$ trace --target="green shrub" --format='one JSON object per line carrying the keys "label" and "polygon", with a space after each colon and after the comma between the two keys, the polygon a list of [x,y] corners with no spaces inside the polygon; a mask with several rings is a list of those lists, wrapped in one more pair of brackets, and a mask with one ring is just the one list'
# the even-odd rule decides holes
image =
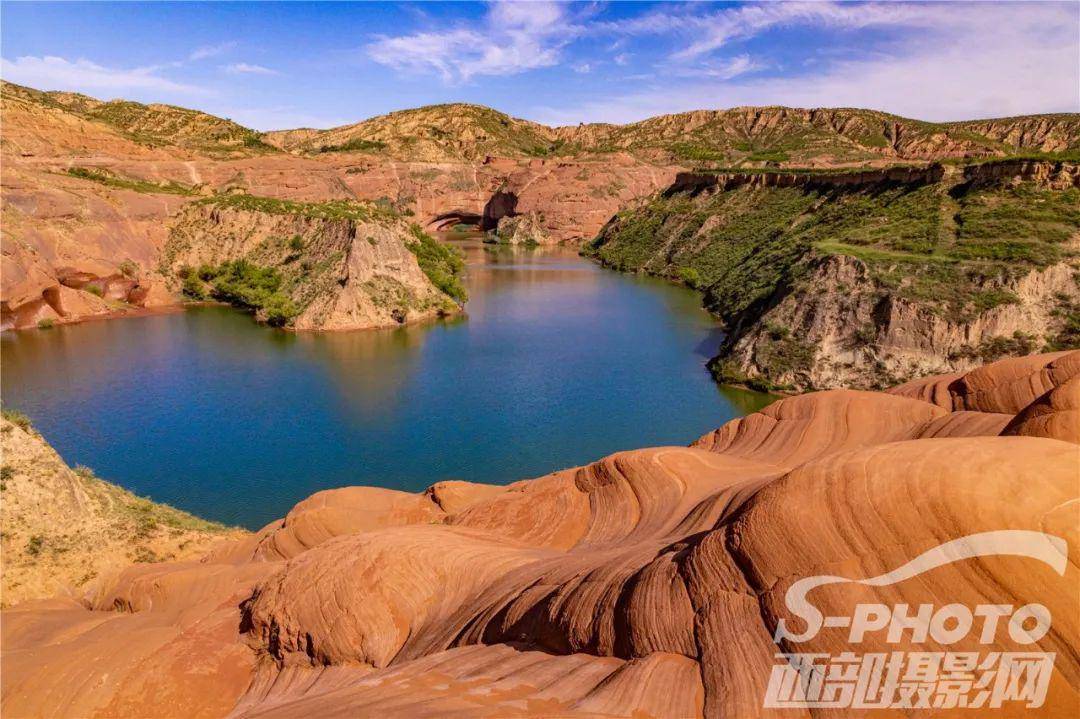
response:
{"label": "green shrub", "polygon": [[100,298],[104,296],[104,292],[101,286],[92,284],[87,284],[89,285],[85,285],[83,289],[87,292]]}
{"label": "green shrub", "polygon": [[257,265],[245,259],[240,259],[223,263],[217,267],[205,264],[196,269],[186,267],[181,269],[180,274],[183,278],[182,290],[184,295],[194,300],[203,300],[209,297],[243,308],[263,313],[268,324],[281,327],[287,324],[299,313],[296,305],[283,289],[283,279],[276,269]]}
{"label": "green shrub", "polygon": [[684,284],[691,288],[698,288],[701,284],[701,278],[700,274],[696,269],[688,267],[682,267],[678,269],[678,277]]}
{"label": "green shrub", "polygon": [[54,319],[49,318],[38,320],[37,324],[37,328],[41,330],[45,330],[52,329],[55,325]]}
{"label": "green shrub", "polygon": [[407,248],[416,256],[419,266],[436,287],[462,305],[467,299],[467,293],[460,279],[464,269],[464,261],[460,251],[453,247],[442,244],[426,233],[416,224],[409,229],[417,241],[407,243]]}
{"label": "green shrub", "polygon": [[12,409],[2,409],[0,413],[4,419],[19,427],[25,431],[29,431],[32,426],[30,418],[20,411]]}
{"label": "green shrub", "polygon": [[129,278],[135,278],[138,274],[138,266],[134,261],[127,259],[120,263],[118,267],[121,274]]}
{"label": "green shrub", "polygon": [[206,290],[203,282],[195,272],[189,272],[183,280],[182,291],[183,295],[191,300],[200,301],[205,300],[207,296]]}
{"label": "green shrub", "polygon": [[290,240],[288,244],[289,249],[295,252],[301,251],[304,247],[304,242],[301,236],[298,234],[293,236]]}

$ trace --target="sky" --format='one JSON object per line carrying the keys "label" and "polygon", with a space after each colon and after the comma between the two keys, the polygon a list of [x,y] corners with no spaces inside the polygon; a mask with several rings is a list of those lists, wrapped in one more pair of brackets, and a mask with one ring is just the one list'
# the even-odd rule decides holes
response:
{"label": "sky", "polygon": [[589,122],[629,122],[664,113],[753,105],[869,107],[923,120],[940,121],[1047,112],[1080,112],[1080,2],[901,3],[897,2],[605,3],[500,2],[392,3],[37,3],[3,1],[0,5],[0,78],[40,89],[77,91],[104,99],[122,98],[197,108],[260,130],[343,125],[398,109],[457,101],[487,105],[516,116],[557,126]]}

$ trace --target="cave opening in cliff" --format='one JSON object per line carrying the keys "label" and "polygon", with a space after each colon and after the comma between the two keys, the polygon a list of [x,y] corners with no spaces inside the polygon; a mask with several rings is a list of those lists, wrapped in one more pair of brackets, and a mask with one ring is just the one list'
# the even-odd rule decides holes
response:
{"label": "cave opening in cliff", "polygon": [[428,221],[427,226],[428,231],[439,232],[475,232],[483,230],[483,219],[482,214],[460,210],[455,210],[439,214]]}

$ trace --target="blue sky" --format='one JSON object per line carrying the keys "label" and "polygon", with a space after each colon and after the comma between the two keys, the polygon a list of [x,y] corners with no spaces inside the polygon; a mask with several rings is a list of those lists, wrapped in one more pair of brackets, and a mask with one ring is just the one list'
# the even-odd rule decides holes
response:
{"label": "blue sky", "polygon": [[0,77],[42,89],[78,90],[97,97],[166,102],[205,110],[262,130],[303,126],[330,127],[402,108],[451,101],[475,102],[548,124],[631,121],[669,112],[742,105],[843,106],[872,107],[932,121],[1055,111],[1080,112],[1080,3],[902,3],[880,2],[662,3],[3,3],[0,7]]}

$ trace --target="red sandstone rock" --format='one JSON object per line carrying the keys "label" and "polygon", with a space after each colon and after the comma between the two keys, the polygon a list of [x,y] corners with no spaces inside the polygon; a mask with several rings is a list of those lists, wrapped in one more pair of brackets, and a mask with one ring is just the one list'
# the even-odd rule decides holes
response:
{"label": "red sandstone rock", "polygon": [[[771,639],[780,620],[793,621],[784,594],[796,579],[823,573],[859,579],[887,572],[942,542],[985,531],[1023,529],[1050,533],[1066,542],[1070,560],[1080,548],[1076,516],[1080,454],[1067,439],[1076,426],[1077,363],[1073,352],[996,363],[964,375],[899,388],[906,395],[835,390],[784,399],[703,437],[691,448],[658,448],[619,453],[589,465],[502,488],[443,481],[420,496],[365,487],[319,492],[262,532],[206,557],[202,563],[137,565],[99,588],[85,607],[69,600],[21,605],[4,614],[2,704],[5,716],[76,715],[201,716],[622,716],[769,717],[761,703],[778,648]],[[841,583],[814,590],[813,599],[827,613],[843,614],[858,602],[1045,604],[1052,612],[1054,630],[1032,647],[1057,653],[1046,704],[1031,716],[1059,716],[1078,701],[1080,624],[1074,611],[1080,576],[1073,561],[1061,576],[1029,558],[993,556],[950,563],[910,580],[876,588]],[[843,631],[824,630],[798,650],[836,653],[849,649]],[[972,651],[1016,649],[1004,632],[986,646],[965,638],[961,648]],[[942,400],[942,395],[975,409],[952,412],[922,398]],[[908,638],[900,648],[934,651],[943,646]],[[890,651],[878,634],[860,651]],[[1029,399],[1014,418],[1000,411]],[[815,715],[848,717],[848,711],[816,710]]]}

